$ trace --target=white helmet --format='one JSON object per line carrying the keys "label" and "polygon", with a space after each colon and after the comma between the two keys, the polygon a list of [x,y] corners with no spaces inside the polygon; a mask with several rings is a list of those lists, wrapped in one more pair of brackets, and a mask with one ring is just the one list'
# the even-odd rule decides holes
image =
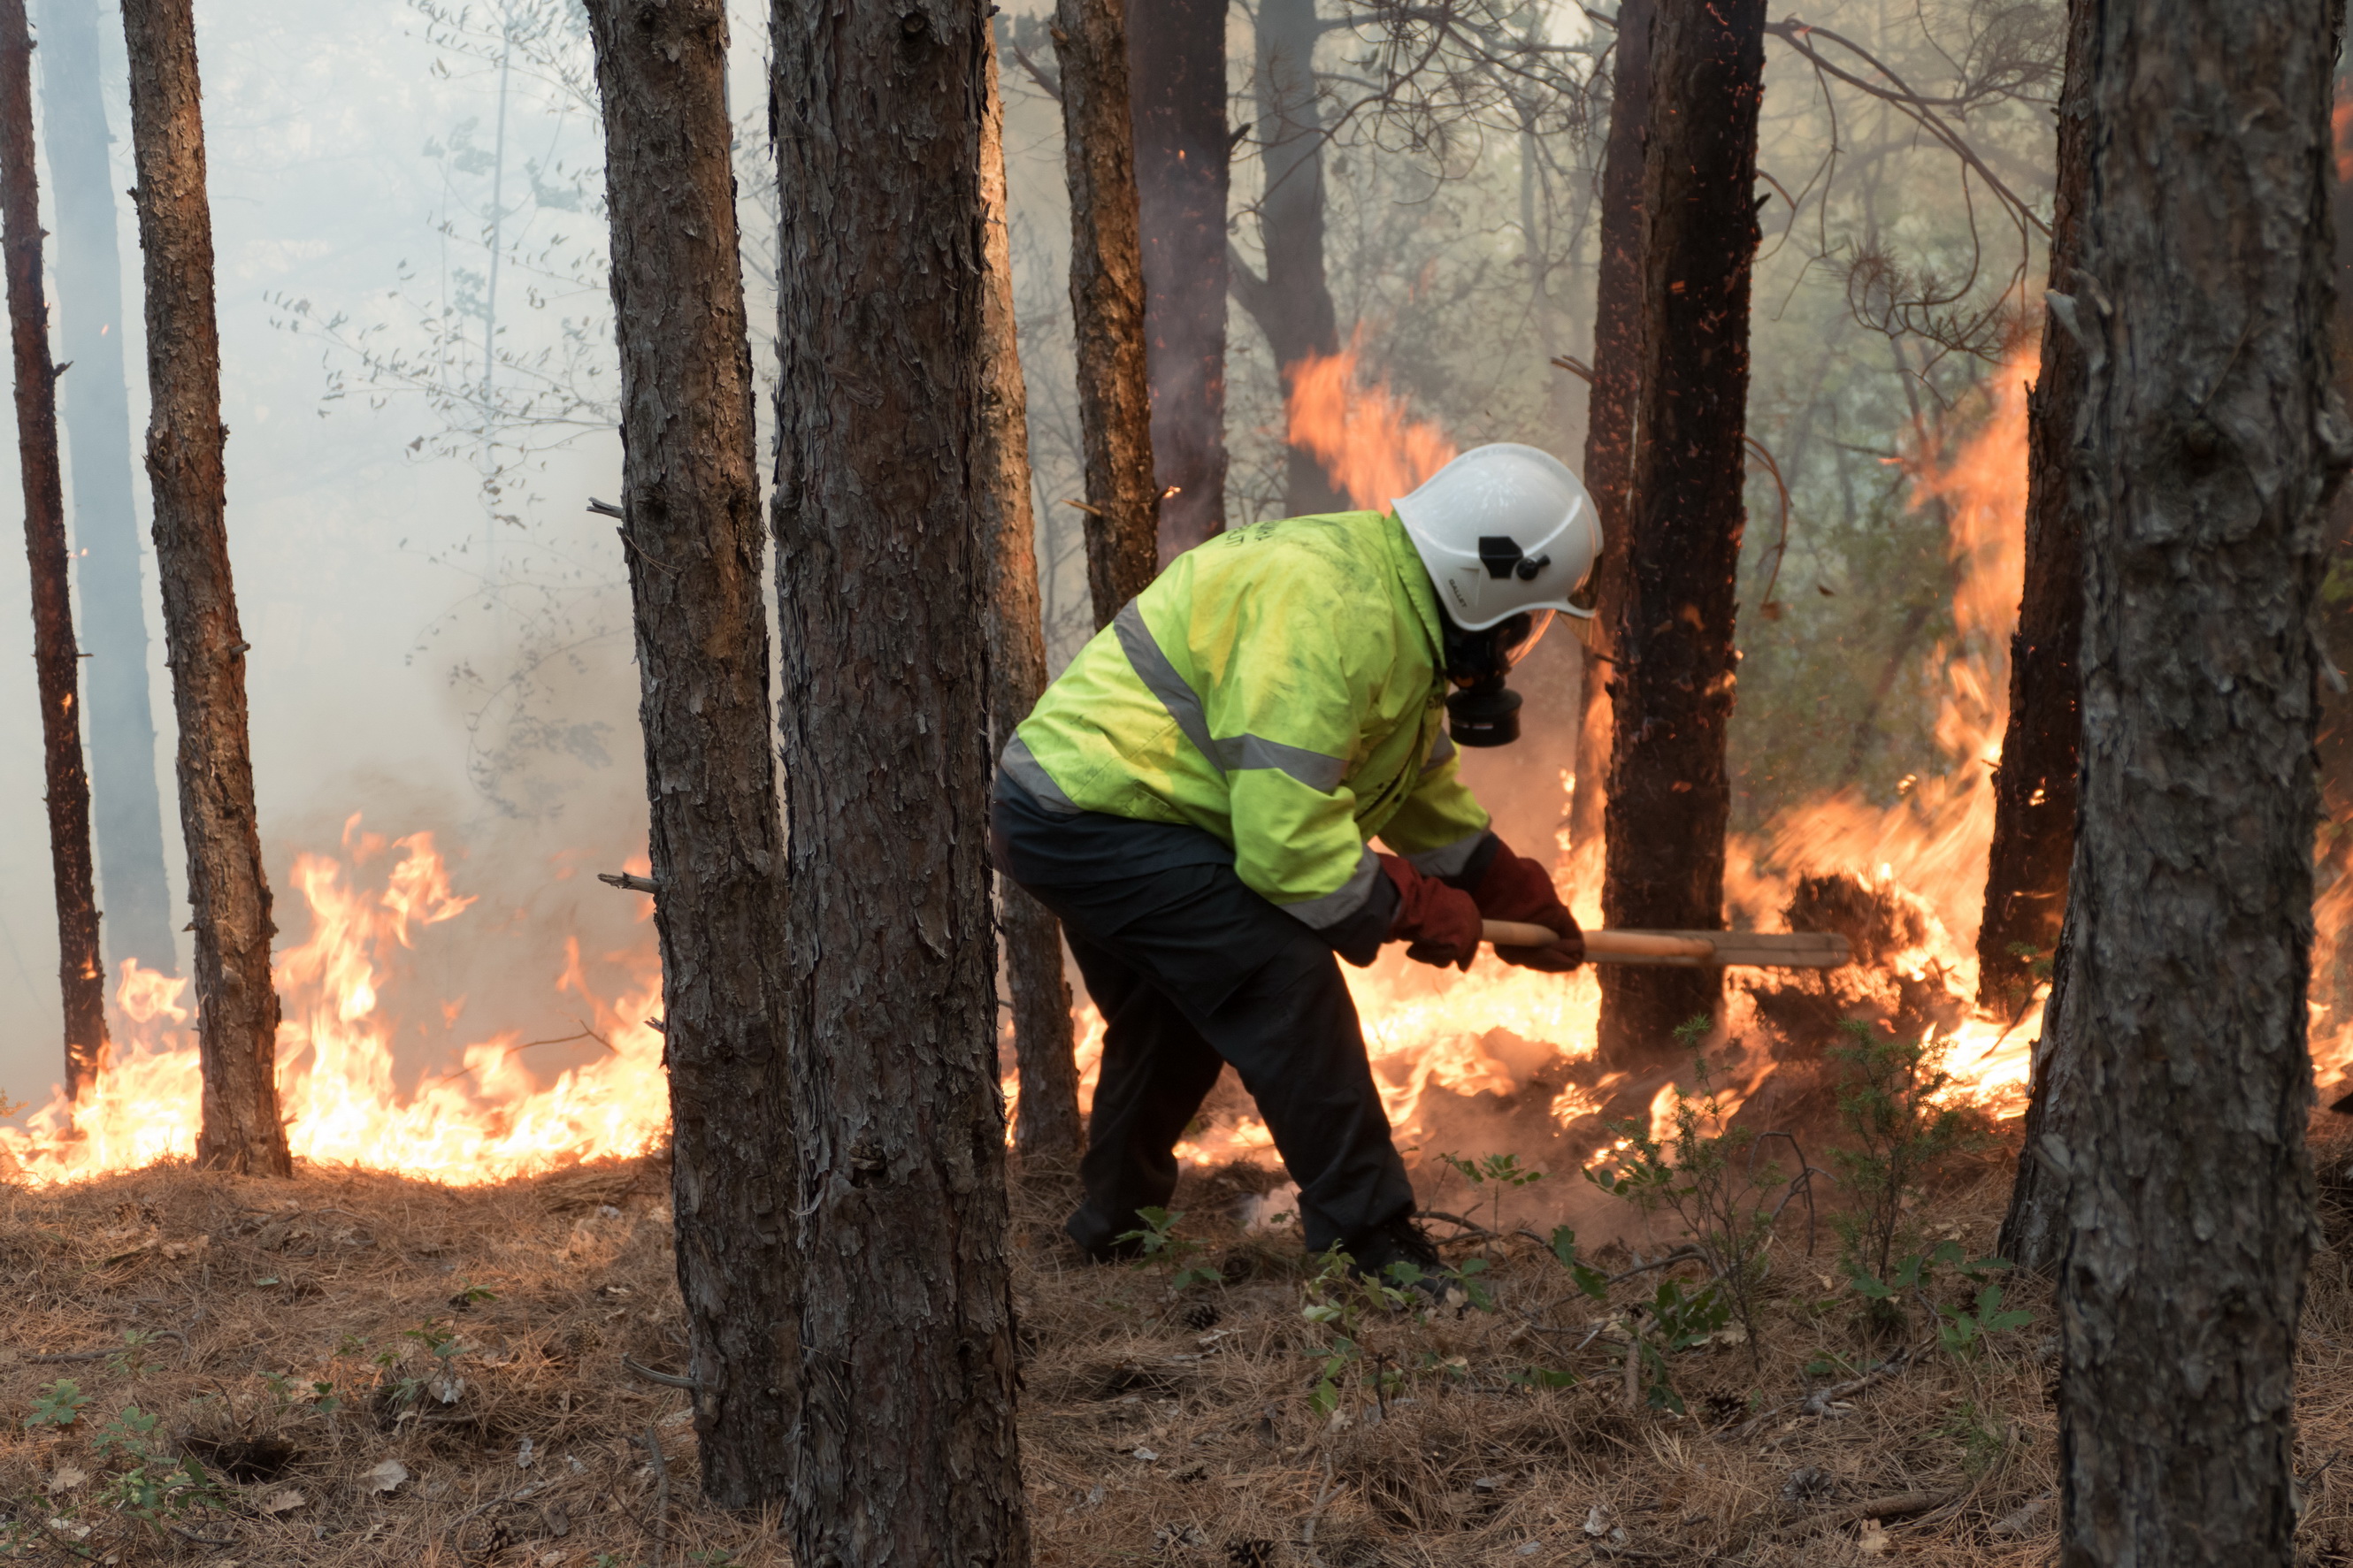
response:
{"label": "white helmet", "polygon": [[1448,617],[1462,631],[1480,631],[1524,612],[1557,610],[1585,619],[1594,612],[1573,604],[1570,597],[1589,572],[1603,545],[1594,504],[1577,475],[1548,453],[1525,445],[1495,442],[1463,452],[1413,491],[1391,503],[1436,586]]}

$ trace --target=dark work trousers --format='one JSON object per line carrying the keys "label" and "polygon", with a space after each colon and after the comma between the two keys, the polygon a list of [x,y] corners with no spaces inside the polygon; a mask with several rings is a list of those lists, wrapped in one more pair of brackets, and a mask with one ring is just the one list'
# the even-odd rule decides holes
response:
{"label": "dark work trousers", "polygon": [[1259,1106],[1289,1173],[1299,1187],[1305,1243],[1314,1251],[1356,1238],[1413,1210],[1415,1201],[1370,1071],[1356,1014],[1333,951],[1316,933],[1247,887],[1234,872],[1232,849],[1192,826],[1143,823],[1091,813],[1058,817],[1002,780],[991,816],[997,865],[1059,917],[1087,987],[1107,1026],[1082,1173],[1086,1199],[1065,1228],[1083,1247],[1099,1248],[1138,1226],[1137,1209],[1167,1205],[1178,1178],[1173,1149],[1229,1062]]}

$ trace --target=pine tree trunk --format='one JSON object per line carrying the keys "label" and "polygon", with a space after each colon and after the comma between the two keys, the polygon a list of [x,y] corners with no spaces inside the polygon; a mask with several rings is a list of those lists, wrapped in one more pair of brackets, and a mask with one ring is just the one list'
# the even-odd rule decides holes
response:
{"label": "pine tree trunk", "polygon": [[1090,589],[1098,628],[1151,582],[1157,570],[1159,511],[1151,439],[1152,415],[1145,330],[1145,296],[1123,0],[1058,0],[1053,35],[1059,62],[1072,237],[1070,279],[1086,507],[1084,528]]}
{"label": "pine tree trunk", "polygon": [[[1660,0],[1652,27],[1651,81],[1645,166],[1644,341],[1632,492],[1625,532],[1628,578],[1610,683],[1613,736],[1606,811],[1605,921],[1613,927],[1719,929],[1730,791],[1725,744],[1733,705],[1736,578],[1742,531],[1751,268],[1758,238],[1754,194],[1765,0]],[[1720,996],[1721,971],[1604,965],[1599,1048],[1612,1066],[1671,1053],[1673,1028],[1698,1015],[1713,1015]]]}
{"label": "pine tree trunk", "polygon": [[[2055,321],[2046,317],[2042,334],[2040,372],[2029,405],[2029,491],[2025,524],[2023,592],[2011,648],[2010,705],[2000,767],[1993,779],[1996,810],[1978,950],[1980,1005],[2014,1017],[2027,1005],[2037,984],[2031,963],[2052,957],[2057,943],[2074,836],[2079,716],[2076,658],[2083,607],[2080,521],[2068,486],[2068,458],[2083,387],[2083,352]],[[2078,262],[2078,232],[2088,170],[2084,139],[2089,86],[2084,52],[2093,8],[2080,0],[2071,7],[2065,71],[2058,114],[2055,194],[2048,288],[2065,292]]]}
{"label": "pine tree trunk", "polygon": [[279,1109],[274,1064],[279,1004],[270,979],[271,900],[259,846],[248,733],[244,656],[227,542],[219,342],[214,308],[214,264],[192,0],[124,0],[140,227],[144,263],[151,412],[146,458],[153,493],[153,522],[179,735],[177,767],[195,931],[195,977],[203,1074],[203,1113],[196,1156],[200,1167],[256,1174],[289,1174],[292,1167]]}
{"label": "pine tree trunk", "polygon": [[[1036,704],[1047,683],[1028,445],[1027,399],[1014,312],[997,65],[993,48],[986,61],[987,109],[983,123],[981,189],[986,222],[982,308],[981,413],[976,465],[983,479],[975,489],[989,564],[991,755],[996,755]],[[1015,1145],[1027,1163],[1074,1166],[1083,1148],[1068,984],[1058,921],[1050,911],[1009,879],[998,878],[997,891],[1018,1075]]]}
{"label": "pine tree trunk", "polygon": [[[1262,280],[1240,263],[1231,264],[1237,298],[1264,334],[1287,386],[1292,370],[1303,360],[1337,353],[1336,314],[1325,272],[1323,152],[1325,136],[1312,57],[1322,28],[1314,0],[1262,0],[1257,11],[1255,89],[1264,179],[1258,216],[1266,272]],[[1339,510],[1349,504],[1314,453],[1295,443],[1286,450],[1286,508],[1293,516]]]}
{"label": "pine tree trunk", "polygon": [[979,176],[988,32],[980,4],[842,7],[779,0],[775,15],[771,111],[780,167],[777,532],[792,990],[787,1019],[799,1136],[801,1397],[787,1526],[797,1563],[1027,1564],[1029,1543],[1014,1415],[1016,1375],[986,839],[989,714],[987,595],[992,553],[980,512],[985,219]]}
{"label": "pine tree trunk", "polygon": [[797,1163],[783,1015],[787,980],[781,824],[769,739],[769,657],[750,361],[740,268],[725,83],[726,0],[587,0],[606,132],[612,288],[620,350],[625,492],[623,535],[635,612],[672,1125],[672,1183],[676,1260],[689,1336],[704,1494],[731,1509],[783,1503],[790,1473],[793,1365],[776,1329],[793,1316],[791,1174]]}
{"label": "pine tree trunk", "polygon": [[96,1079],[106,1052],[105,974],[93,885],[89,785],[82,752],[77,648],[70,595],[55,399],[56,373],[48,344],[30,74],[32,44],[23,0],[0,0],[0,248],[5,254],[37,684],[42,720],[46,790],[58,933],[66,1095],[73,1100]]}
{"label": "pine tree trunk", "polygon": [[1628,545],[1625,532],[1641,361],[1644,144],[1649,103],[1651,0],[1622,0],[1618,15],[1609,119],[1600,187],[1592,384],[1589,394],[1583,479],[1602,525],[1603,552],[1596,567],[1595,597],[1581,664],[1576,781],[1570,809],[1570,843],[1580,847],[1600,833],[1612,728],[1608,686],[1617,626],[1626,599]]}
{"label": "pine tree trunk", "polygon": [[2289,1563],[2295,1557],[2294,1373],[2306,1265],[2316,1237],[2305,1126],[2313,1097],[2306,1038],[2316,796],[2313,755],[2319,658],[2309,622],[2326,561],[2326,494],[2353,452],[2329,367],[2330,257],[2325,188],[2336,12],[2329,0],[2246,0],[2226,7],[2105,0],[2087,37],[2089,168],[2073,288],[2052,305],[2081,331],[2087,361],[2073,477],[2084,551],[2082,794],[2059,973],[2049,1014],[2052,1054],[2077,1066],[2054,1082],[2038,1150],[2059,1171],[2063,1561],[2085,1565]]}
{"label": "pine tree trunk", "polygon": [[1162,563],[1223,531],[1227,458],[1224,433],[1228,273],[1226,227],[1229,179],[1226,63],[1227,0],[1127,0],[1127,26],[1145,300],[1145,321],[1151,396],[1151,443],[1159,493],[1159,551]]}
{"label": "pine tree trunk", "polygon": [[114,968],[129,958],[164,973],[177,970],[157,773],[123,342],[122,287],[115,209],[116,189],[100,58],[100,7],[83,0],[39,0],[41,104],[55,223],[58,347],[73,370],[59,382],[58,401],[68,438],[81,634],[88,658],[84,695],[97,854],[102,878],[105,940]]}

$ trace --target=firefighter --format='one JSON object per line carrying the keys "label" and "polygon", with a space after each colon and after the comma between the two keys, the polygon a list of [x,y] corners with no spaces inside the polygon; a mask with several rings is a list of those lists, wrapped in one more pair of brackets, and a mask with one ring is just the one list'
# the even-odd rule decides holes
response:
{"label": "firefighter", "polygon": [[1543,924],[1563,939],[1556,947],[1496,949],[1504,962],[1552,972],[1577,967],[1583,940],[1544,867],[1503,844],[1461,777],[1457,746],[1498,746],[1517,738],[1520,699],[1504,679],[1556,614],[1587,615],[1570,600],[1601,548],[1591,500],[1570,469],[1533,447],[1497,443],[1462,454],[1391,509],[1293,518],[1226,532],[1180,556],[1082,650],[1003,748],[992,801],[992,848],[997,866],[1058,915],[1106,1033],[1071,1237],[1097,1261],[1129,1255],[1139,1208],[1166,1205],[1178,1175],[1174,1148],[1226,1064],[1240,1074],[1300,1194],[1300,1218],[1311,1252],[1339,1244],[1363,1271],[1436,1263],[1373,1080],[1355,1007],[1335,958],[1369,965],[1385,942],[1403,942],[1411,959],[1468,969],[1486,918]]}

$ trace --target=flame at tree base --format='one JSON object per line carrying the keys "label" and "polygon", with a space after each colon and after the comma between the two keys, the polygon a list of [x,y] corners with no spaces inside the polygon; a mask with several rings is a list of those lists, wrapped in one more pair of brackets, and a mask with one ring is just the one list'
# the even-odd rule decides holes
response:
{"label": "flame at tree base", "polygon": [[[1956,571],[1953,635],[1927,660],[1940,685],[1936,741],[1955,764],[1881,806],[1846,791],[1784,811],[1758,836],[1727,842],[1726,914],[1746,929],[1845,929],[1865,961],[1833,973],[1729,971],[1719,1044],[1723,1107],[1767,1105],[1820,1036],[1851,1016],[1921,1036],[1941,1052],[1950,1097],[2006,1119],[2022,1111],[2042,1000],[2021,997],[2014,1017],[1978,1010],[1975,945],[2008,690],[2007,643],[2021,587],[2028,362],[2015,359],[1989,383],[1988,415],[1947,460],[1914,463],[1915,504],[1942,512]],[[659,966],[649,936],[607,959],[629,975],[609,1003],[591,986],[575,936],[549,980],[579,1027],[545,1040],[506,1030],[458,1049],[451,1069],[401,1088],[393,1042],[423,1031],[385,1003],[420,932],[460,919],[475,900],[456,894],[429,833],[390,841],[347,823],[341,857],[300,856],[291,876],[313,919],[311,938],[281,957],[274,975],[286,1009],[277,1049],[282,1108],[296,1158],[469,1185],[657,1148],[668,1132]],[[1451,1104],[1511,1106],[1511,1127],[1586,1152],[1605,1144],[1604,1109],[1648,1105],[1656,1129],[1673,1108],[1672,1064],[1646,1075],[1602,1073],[1593,1059],[1600,988],[1590,967],[1567,977],[1514,969],[1483,954],[1466,973],[1412,964],[1392,947],[1372,969],[1347,972],[1379,1091],[1402,1145],[1451,1132]],[[73,1180],[194,1154],[200,1103],[198,1055],[181,981],[126,965],[116,998],[125,1037],[79,1102],[51,1101],[21,1131],[0,1128],[0,1174],[37,1184]],[[1453,456],[1454,446],[1380,386],[1361,384],[1355,349],[1290,370],[1289,437],[1317,454],[1358,506],[1385,506]],[[1276,1160],[1264,1122],[1243,1111],[1197,1131],[1177,1152],[1191,1164]],[[2339,933],[2353,918],[2353,872],[2332,862],[2318,905],[2316,973],[2333,973]],[[1599,925],[1599,847],[1562,845],[1557,878],[1580,921]],[[1073,1009],[1083,1100],[1090,1100],[1102,1051],[1103,1018],[1082,999]],[[2317,1002],[2313,1056],[2324,1079],[2353,1059],[2353,1022],[2324,1035]],[[523,1052],[586,1043],[600,1054],[543,1082]],[[382,887],[363,889],[362,877],[383,858]],[[438,1005],[445,1033],[464,1003]],[[1019,1085],[1005,1076],[1008,1111]]]}
{"label": "flame at tree base", "polygon": [[[645,1021],[659,1014],[659,977],[650,947],[614,956],[635,972],[630,985],[610,1003],[590,988],[576,938],[566,939],[565,964],[552,983],[588,1012],[575,1034],[536,1042],[510,1030],[463,1047],[455,1068],[400,1090],[394,1043],[399,1022],[383,993],[420,930],[459,919],[476,900],[455,895],[429,832],[391,841],[361,830],[355,815],[343,832],[344,859],[303,853],[290,876],[312,915],[310,940],[280,956],[272,973],[283,1006],[277,1060],[281,1110],[294,1157],[314,1164],[360,1166],[461,1184],[494,1182],[595,1158],[642,1154],[666,1138],[669,1109],[659,1032]],[[125,963],[116,1002],[128,1034],[79,1100],[51,1100],[19,1130],[0,1128],[0,1163],[15,1179],[48,1184],[195,1155],[202,1078],[196,1036],[182,997],[188,983]],[[592,1044],[601,1054],[543,1084],[522,1057],[533,1045]],[[361,888],[360,874],[389,850],[396,854],[379,890]],[[463,1000],[439,1005],[446,1025]]]}

